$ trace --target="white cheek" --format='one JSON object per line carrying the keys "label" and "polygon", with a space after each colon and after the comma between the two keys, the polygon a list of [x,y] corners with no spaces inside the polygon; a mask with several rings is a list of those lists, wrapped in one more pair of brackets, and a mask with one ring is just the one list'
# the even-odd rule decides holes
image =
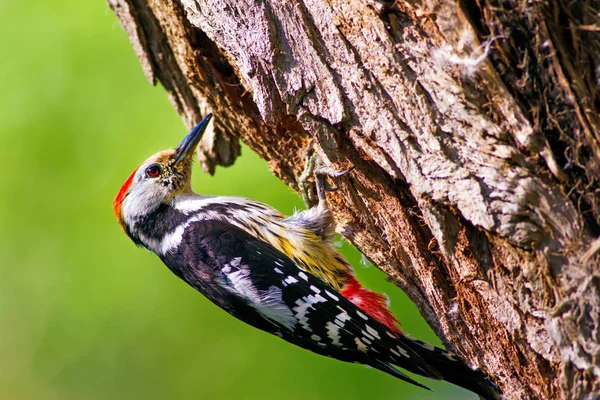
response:
{"label": "white cheek", "polygon": [[156,181],[147,180],[134,184],[130,190],[129,194],[124,198],[122,205],[123,214],[126,222],[132,222],[131,219],[136,216],[145,215],[151,212],[162,203],[169,191],[163,185]]}

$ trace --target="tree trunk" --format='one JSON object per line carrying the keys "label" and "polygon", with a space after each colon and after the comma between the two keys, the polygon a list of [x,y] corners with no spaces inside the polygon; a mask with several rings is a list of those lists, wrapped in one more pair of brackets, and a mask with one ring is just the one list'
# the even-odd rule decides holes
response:
{"label": "tree trunk", "polygon": [[340,232],[406,292],[441,339],[472,365],[481,368],[503,389],[507,399],[594,399],[600,397],[600,229],[600,3],[593,0],[550,2],[455,0],[413,2],[386,0],[108,0],[129,36],[150,82],[160,81],[189,128],[209,111],[216,115],[214,127],[201,144],[202,166],[213,174],[216,165],[231,165],[239,154],[239,138],[267,161],[275,174],[296,189],[304,165],[303,150],[312,138],[325,162],[341,170],[355,165],[354,171],[335,184],[341,189],[328,195]]}

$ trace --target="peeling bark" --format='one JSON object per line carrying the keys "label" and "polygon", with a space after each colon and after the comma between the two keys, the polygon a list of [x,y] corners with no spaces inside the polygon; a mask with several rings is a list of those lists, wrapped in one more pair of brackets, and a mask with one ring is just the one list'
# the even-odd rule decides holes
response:
{"label": "peeling bark", "polygon": [[340,190],[328,196],[338,224],[338,230],[407,293],[444,343],[474,366],[480,367],[503,389],[507,399],[590,399],[600,397],[600,244],[595,240],[600,234],[600,5],[593,1],[539,3],[508,0],[503,2],[471,0],[411,3],[364,0],[176,0],[108,0],[129,36],[150,83],[160,81],[189,128],[210,110],[216,115],[214,129],[201,144],[201,165],[212,174],[216,165],[231,165],[239,154],[239,138],[266,160],[275,174],[295,189],[303,167],[302,150],[313,137],[324,160],[341,170],[354,164],[355,171],[338,182]]}

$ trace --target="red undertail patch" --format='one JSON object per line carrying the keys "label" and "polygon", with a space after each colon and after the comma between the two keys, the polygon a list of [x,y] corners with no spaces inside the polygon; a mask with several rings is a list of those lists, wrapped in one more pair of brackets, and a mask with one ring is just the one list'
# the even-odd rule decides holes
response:
{"label": "red undertail patch", "polygon": [[403,333],[399,327],[399,322],[394,316],[388,308],[387,303],[387,298],[381,294],[369,290],[363,287],[353,276],[348,281],[342,288],[340,293],[367,314],[381,323],[389,329],[392,333],[397,334]]}

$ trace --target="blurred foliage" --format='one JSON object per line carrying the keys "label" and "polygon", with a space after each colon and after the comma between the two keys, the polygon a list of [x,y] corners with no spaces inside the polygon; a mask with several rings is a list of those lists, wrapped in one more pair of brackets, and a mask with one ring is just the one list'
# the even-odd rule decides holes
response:
{"label": "blurred foliage", "polygon": [[[105,3],[69,0],[59,7],[55,3],[1,2],[0,11],[4,21],[0,26],[0,76],[0,154],[5,173],[1,174],[0,213],[0,399],[265,399],[437,399],[464,398],[465,392],[447,384],[428,381],[435,393],[415,388],[378,371],[317,356],[238,322],[218,309],[171,274],[155,256],[134,246],[114,221],[110,204],[120,185],[137,164],[156,151],[176,145],[186,132],[162,89],[149,86],[124,32]],[[299,197],[270,174],[266,163],[244,147],[242,156],[232,168],[218,170],[214,179],[195,169],[194,186],[200,193],[245,196],[269,203],[287,214],[302,206]],[[404,323],[404,329],[415,336],[439,344],[412,304],[378,269],[361,266],[359,253],[345,243],[342,248],[366,284],[391,296],[393,309]]]}

